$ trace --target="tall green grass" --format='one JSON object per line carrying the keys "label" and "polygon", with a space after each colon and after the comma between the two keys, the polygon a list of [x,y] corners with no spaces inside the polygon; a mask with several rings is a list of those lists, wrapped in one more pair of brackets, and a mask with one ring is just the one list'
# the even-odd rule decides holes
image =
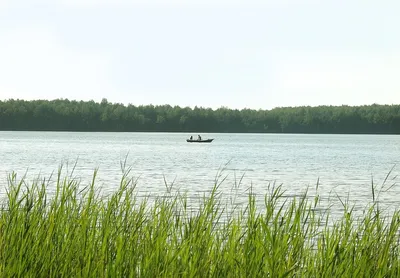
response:
{"label": "tall green grass", "polygon": [[62,176],[60,171],[51,192],[46,180],[26,184],[24,180],[18,180],[15,174],[10,174],[5,202],[0,213],[0,277],[7,277],[399,277],[399,238],[400,215],[397,211],[386,218],[373,202],[361,218],[355,218],[352,208],[343,201],[344,212],[342,217],[330,224],[329,214],[320,214],[317,209],[319,202],[318,196],[311,200],[305,193],[302,197],[284,199],[282,187],[271,187],[265,196],[263,209],[257,207],[254,195],[249,192],[247,205],[231,210],[223,203],[217,185],[200,202],[198,209],[193,210],[184,195],[172,194],[168,198],[144,199],[136,197],[135,183],[126,174],[122,177],[119,189],[107,198],[100,194],[95,187],[96,171],[91,184],[83,189],[77,179]]}

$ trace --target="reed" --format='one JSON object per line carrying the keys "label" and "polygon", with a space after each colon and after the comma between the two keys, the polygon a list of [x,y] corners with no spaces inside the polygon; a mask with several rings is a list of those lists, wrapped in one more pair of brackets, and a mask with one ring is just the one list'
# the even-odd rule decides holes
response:
{"label": "reed", "polygon": [[9,175],[7,194],[0,213],[0,277],[7,277],[399,277],[399,236],[400,216],[398,210],[387,217],[373,202],[361,217],[356,217],[351,206],[343,202],[344,213],[342,217],[332,222],[327,214],[318,213],[319,198],[309,199],[306,193],[300,197],[288,199],[283,197],[282,187],[271,187],[265,195],[263,208],[258,207],[254,196],[250,191],[246,206],[230,210],[222,201],[218,185],[202,198],[197,209],[191,208],[185,195],[169,193],[169,198],[142,199],[137,197],[134,181],[124,174],[118,190],[105,198],[96,188],[96,171],[90,185],[82,188],[78,180],[71,177],[63,177],[60,170],[51,188],[46,180],[38,181],[28,184],[23,180],[18,180],[15,174]]}

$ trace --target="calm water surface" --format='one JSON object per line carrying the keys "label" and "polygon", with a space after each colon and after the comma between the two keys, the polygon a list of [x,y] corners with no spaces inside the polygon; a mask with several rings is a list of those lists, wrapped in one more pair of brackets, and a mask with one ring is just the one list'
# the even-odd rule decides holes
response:
{"label": "calm water surface", "polygon": [[[250,134],[202,134],[202,138],[216,138],[211,144],[186,143],[185,139],[194,134],[172,133],[85,133],[63,132],[0,132],[0,185],[3,193],[6,186],[7,174],[15,170],[20,177],[27,171],[28,180],[41,175],[47,178],[62,163],[70,168],[77,161],[75,176],[79,176],[84,184],[88,184],[95,168],[99,168],[98,183],[104,192],[115,190],[122,175],[120,164],[127,156],[127,165],[132,167],[131,175],[139,179],[137,188],[140,193],[150,195],[165,193],[164,177],[169,184],[173,182],[173,189],[185,191],[190,195],[201,195],[212,188],[217,174],[222,168],[222,177],[227,177],[220,187],[225,196],[232,194],[232,189],[243,175],[242,181],[236,192],[244,194],[251,184],[256,194],[264,194],[271,183],[282,184],[287,196],[297,196],[308,187],[314,191],[319,178],[319,193],[326,199],[347,196],[361,206],[372,199],[371,188],[371,178],[377,184],[381,185],[391,168],[400,162],[400,136],[380,135],[338,135]],[[388,192],[381,192],[380,201],[393,206],[400,204],[400,184],[394,187]],[[388,187],[398,181],[399,168],[395,167],[387,182]]]}

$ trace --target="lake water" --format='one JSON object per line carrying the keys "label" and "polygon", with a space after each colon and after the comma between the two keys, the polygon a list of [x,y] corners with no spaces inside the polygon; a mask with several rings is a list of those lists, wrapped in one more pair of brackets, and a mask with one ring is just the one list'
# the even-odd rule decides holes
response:
{"label": "lake water", "polygon": [[[48,177],[62,163],[69,168],[77,161],[75,175],[81,178],[83,184],[88,184],[95,168],[99,168],[98,185],[102,187],[103,192],[111,192],[116,189],[122,175],[120,164],[126,157],[127,165],[132,167],[131,175],[138,178],[137,190],[141,194],[153,196],[165,193],[164,177],[168,184],[173,183],[173,189],[187,192],[189,196],[200,196],[212,188],[217,174],[221,173],[226,179],[219,187],[226,197],[232,194],[232,188],[243,178],[236,192],[243,197],[251,184],[255,193],[261,196],[267,192],[268,185],[273,183],[282,184],[287,196],[297,196],[309,187],[312,195],[319,178],[319,193],[324,200],[348,196],[359,208],[372,200],[371,187],[371,179],[379,187],[392,167],[400,162],[400,136],[384,135],[315,135],[293,134],[201,134],[203,138],[215,138],[211,144],[186,143],[185,139],[194,134],[178,133],[86,133],[64,132],[0,132],[0,184],[3,194],[7,183],[7,173],[14,171],[23,176],[27,170],[28,181],[38,176]],[[379,197],[382,203],[397,208],[400,200],[400,184],[386,192],[382,191]],[[386,188],[398,182],[399,167],[395,167],[388,179]]]}

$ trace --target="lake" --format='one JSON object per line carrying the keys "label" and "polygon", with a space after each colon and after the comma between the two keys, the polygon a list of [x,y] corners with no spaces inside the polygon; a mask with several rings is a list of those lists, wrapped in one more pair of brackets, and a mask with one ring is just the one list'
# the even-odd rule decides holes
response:
{"label": "lake", "polygon": [[[131,175],[137,179],[137,190],[141,195],[152,196],[164,194],[166,190],[164,177],[168,185],[173,183],[173,190],[187,192],[188,196],[201,196],[212,188],[217,174],[226,179],[219,187],[224,196],[229,196],[236,192],[244,202],[249,186],[259,197],[266,193],[269,184],[282,184],[286,196],[298,196],[308,188],[312,196],[319,178],[318,191],[323,200],[338,200],[337,196],[344,198],[348,197],[360,208],[372,200],[371,179],[379,188],[392,167],[400,162],[400,136],[392,135],[323,135],[289,134],[201,134],[203,139],[212,138],[216,139],[210,144],[187,143],[185,139],[193,135],[196,139],[198,134],[174,133],[89,133],[67,132],[0,132],[0,183],[2,195],[7,183],[7,174],[15,170],[21,178],[27,171],[27,179],[31,180],[38,176],[47,177],[62,164],[70,170],[77,160],[77,164],[74,174],[82,179],[82,184],[88,184],[95,168],[99,168],[98,185],[106,193],[116,189],[122,175],[120,162],[126,161],[131,168]],[[397,207],[400,199],[400,185],[395,185],[388,191],[383,190],[379,197],[382,203],[391,207]],[[399,168],[395,166],[383,189],[398,182]]]}

